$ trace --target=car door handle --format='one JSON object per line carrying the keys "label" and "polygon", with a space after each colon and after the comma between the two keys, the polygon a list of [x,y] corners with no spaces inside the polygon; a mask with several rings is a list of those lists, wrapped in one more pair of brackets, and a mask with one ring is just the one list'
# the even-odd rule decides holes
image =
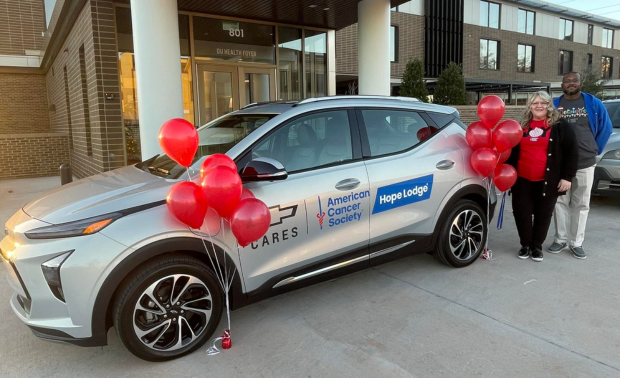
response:
{"label": "car door handle", "polygon": [[445,170],[453,168],[455,164],[455,162],[451,160],[443,160],[438,163],[437,162],[436,168],[441,170]]}
{"label": "car door handle", "polygon": [[360,181],[358,179],[352,178],[348,178],[350,179],[345,179],[338,182],[335,186],[336,189],[344,191],[347,190],[355,189],[356,188],[360,185]]}

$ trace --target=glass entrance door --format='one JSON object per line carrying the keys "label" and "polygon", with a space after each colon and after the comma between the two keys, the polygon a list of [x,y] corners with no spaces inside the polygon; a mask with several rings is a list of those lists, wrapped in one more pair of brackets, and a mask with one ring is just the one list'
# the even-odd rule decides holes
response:
{"label": "glass entrance door", "polygon": [[275,101],[275,69],[265,68],[259,68],[239,67],[239,83],[240,87],[239,92],[241,94],[240,105],[242,107],[249,104],[260,102],[271,101]]}
{"label": "glass entrance door", "polygon": [[238,80],[237,68],[233,67],[198,64],[196,70],[197,74],[198,96],[198,125],[203,125],[223,115],[239,109]]}
{"label": "glass entrance door", "polygon": [[275,100],[275,68],[260,68],[199,63],[196,67],[198,107],[197,112],[198,116],[197,125],[201,126],[221,116],[241,108],[252,103]]}

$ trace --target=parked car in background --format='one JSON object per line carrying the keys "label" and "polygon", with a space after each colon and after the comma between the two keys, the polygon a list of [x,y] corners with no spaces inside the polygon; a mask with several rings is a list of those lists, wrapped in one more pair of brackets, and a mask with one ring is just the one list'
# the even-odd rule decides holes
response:
{"label": "parked car in background", "polygon": [[[496,202],[495,191],[488,197],[483,180],[472,170],[469,163],[472,152],[465,139],[465,127],[454,108],[422,103],[416,100],[373,96],[343,96],[295,102],[255,104],[225,115],[198,129],[200,141],[198,153],[188,171],[163,153],[134,165],[80,180],[46,194],[23,207],[7,222],[0,250],[14,293],[10,301],[15,314],[40,338],[85,346],[107,345],[107,330],[114,326],[122,342],[135,356],[152,361],[168,360],[194,351],[210,338],[219,324],[224,306],[223,293],[210,264],[211,259],[237,268],[230,295],[233,310],[267,297],[413,253],[432,253],[438,261],[457,268],[473,264],[484,248],[488,224]],[[206,156],[224,152],[235,161],[245,186],[270,207],[271,225],[265,237],[239,250],[228,224],[210,216],[200,230],[190,230],[170,214],[164,201],[170,188],[193,172],[195,178]],[[210,234],[214,244],[202,242]]]}
{"label": "parked car in background", "polygon": [[592,192],[599,195],[610,196],[620,195],[620,98],[613,100],[608,100],[603,102],[609,114],[613,127],[613,132],[603,152],[597,158],[597,165],[595,169],[595,174]]}

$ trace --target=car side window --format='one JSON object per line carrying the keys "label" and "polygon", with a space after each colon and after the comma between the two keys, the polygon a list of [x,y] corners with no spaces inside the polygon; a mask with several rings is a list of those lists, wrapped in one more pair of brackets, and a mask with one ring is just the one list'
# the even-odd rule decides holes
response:
{"label": "car side window", "polygon": [[353,160],[351,133],[347,111],[343,110],[338,110],[311,114],[294,120],[283,125],[252,149],[252,158],[263,157],[269,157],[280,161],[289,173],[316,168],[333,164]]}
{"label": "car side window", "polygon": [[434,127],[430,127],[418,113],[411,111],[406,111],[386,109],[379,110],[361,110],[372,157],[376,157],[404,151],[414,146],[432,135],[436,131]]}

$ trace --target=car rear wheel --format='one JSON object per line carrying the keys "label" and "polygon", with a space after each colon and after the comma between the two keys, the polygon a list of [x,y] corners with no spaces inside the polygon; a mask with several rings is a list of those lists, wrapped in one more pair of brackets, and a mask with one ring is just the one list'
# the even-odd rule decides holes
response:
{"label": "car rear wheel", "polygon": [[124,345],[137,357],[150,361],[163,361],[173,359],[192,352],[204,344],[214,332],[220,320],[222,312],[222,292],[217,279],[208,266],[196,259],[180,255],[165,255],[148,262],[129,277],[121,288],[114,305],[113,318],[115,328]]}
{"label": "car rear wheel", "polygon": [[476,203],[469,200],[460,200],[456,204],[446,219],[440,231],[437,247],[433,254],[438,261],[453,267],[464,267],[473,263],[483,251],[487,233],[488,231],[485,211]]}

